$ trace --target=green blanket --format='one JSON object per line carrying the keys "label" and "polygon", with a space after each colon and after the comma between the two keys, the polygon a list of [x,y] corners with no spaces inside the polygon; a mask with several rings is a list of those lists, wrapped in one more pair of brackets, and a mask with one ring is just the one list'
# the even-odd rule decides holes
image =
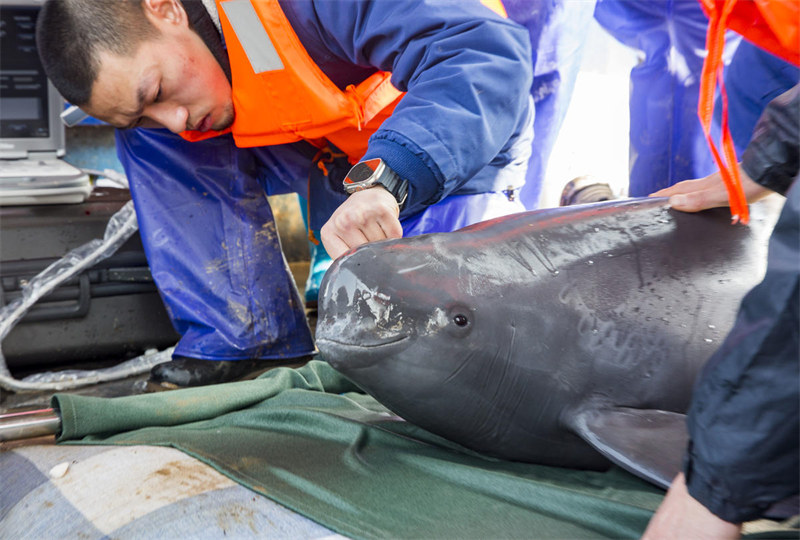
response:
{"label": "green blanket", "polygon": [[143,444],[171,446],[188,453],[249,488],[344,535],[359,538],[389,537],[422,538],[639,538],[664,493],[618,468],[600,473],[507,462],[480,455],[402,421],[323,362],[314,361],[299,369],[278,368],[255,380],[194,389],[110,399],[61,394],[52,399],[61,412],[63,425],[58,441],[85,444]]}

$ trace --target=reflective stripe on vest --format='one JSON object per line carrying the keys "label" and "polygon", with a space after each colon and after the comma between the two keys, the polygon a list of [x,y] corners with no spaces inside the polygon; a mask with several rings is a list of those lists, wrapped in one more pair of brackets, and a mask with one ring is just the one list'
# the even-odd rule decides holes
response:
{"label": "reflective stripe on vest", "polygon": [[[391,85],[389,72],[376,72],[358,85],[350,85],[343,91],[336,87],[312,60],[300,42],[276,0],[216,0],[231,66],[235,118],[230,130],[238,147],[250,147],[290,143],[303,139],[314,141],[325,137],[346,152],[352,161],[357,161],[366,150],[368,138],[390,114],[402,94]],[[188,140],[199,140],[215,136],[221,132],[187,132],[180,134]]]}
{"label": "reflective stripe on vest", "polygon": [[253,70],[256,74],[268,71],[281,70],[284,66],[273,44],[258,17],[252,4],[248,1],[229,1],[221,4],[241,44]]}

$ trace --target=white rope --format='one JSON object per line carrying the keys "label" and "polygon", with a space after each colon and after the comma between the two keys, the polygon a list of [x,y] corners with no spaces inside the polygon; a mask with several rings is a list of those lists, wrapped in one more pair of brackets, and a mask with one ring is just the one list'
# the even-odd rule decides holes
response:
{"label": "white rope", "polygon": [[[103,239],[95,239],[70,251],[33,278],[22,288],[21,297],[0,309],[0,343],[11,330],[37,301],[57,288],[62,283],[111,255],[139,229],[131,200],[109,219]],[[145,372],[155,365],[170,360],[173,348],[158,352],[150,352],[107,369],[97,370],[75,370],[36,374],[19,381],[12,376],[0,347],[0,388],[16,392],[51,391],[60,391],[108,381],[118,380]],[[118,174],[112,179],[127,187],[127,179]],[[109,171],[103,171],[104,175],[109,176]]]}

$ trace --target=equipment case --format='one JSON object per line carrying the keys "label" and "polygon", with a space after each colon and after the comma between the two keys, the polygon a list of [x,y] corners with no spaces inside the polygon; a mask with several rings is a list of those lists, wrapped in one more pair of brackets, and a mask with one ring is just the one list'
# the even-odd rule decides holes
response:
{"label": "equipment case", "polygon": [[[151,348],[163,349],[176,343],[179,338],[170,321],[150,273],[138,231],[113,255],[71,279],[37,302],[1,343],[8,367],[78,363],[103,360],[114,362],[136,356]],[[103,237],[108,220],[131,198],[127,189],[97,188],[84,203],[49,205],[0,207],[0,304],[5,305],[20,297],[21,286],[70,250],[94,239]]]}

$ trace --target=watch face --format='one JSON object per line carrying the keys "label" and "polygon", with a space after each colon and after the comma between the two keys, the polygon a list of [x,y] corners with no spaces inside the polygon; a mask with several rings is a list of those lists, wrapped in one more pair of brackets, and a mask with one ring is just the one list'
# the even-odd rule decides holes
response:
{"label": "watch face", "polygon": [[350,170],[344,181],[345,186],[357,184],[367,181],[371,179],[376,179],[381,168],[384,166],[380,158],[374,158],[357,164]]}

